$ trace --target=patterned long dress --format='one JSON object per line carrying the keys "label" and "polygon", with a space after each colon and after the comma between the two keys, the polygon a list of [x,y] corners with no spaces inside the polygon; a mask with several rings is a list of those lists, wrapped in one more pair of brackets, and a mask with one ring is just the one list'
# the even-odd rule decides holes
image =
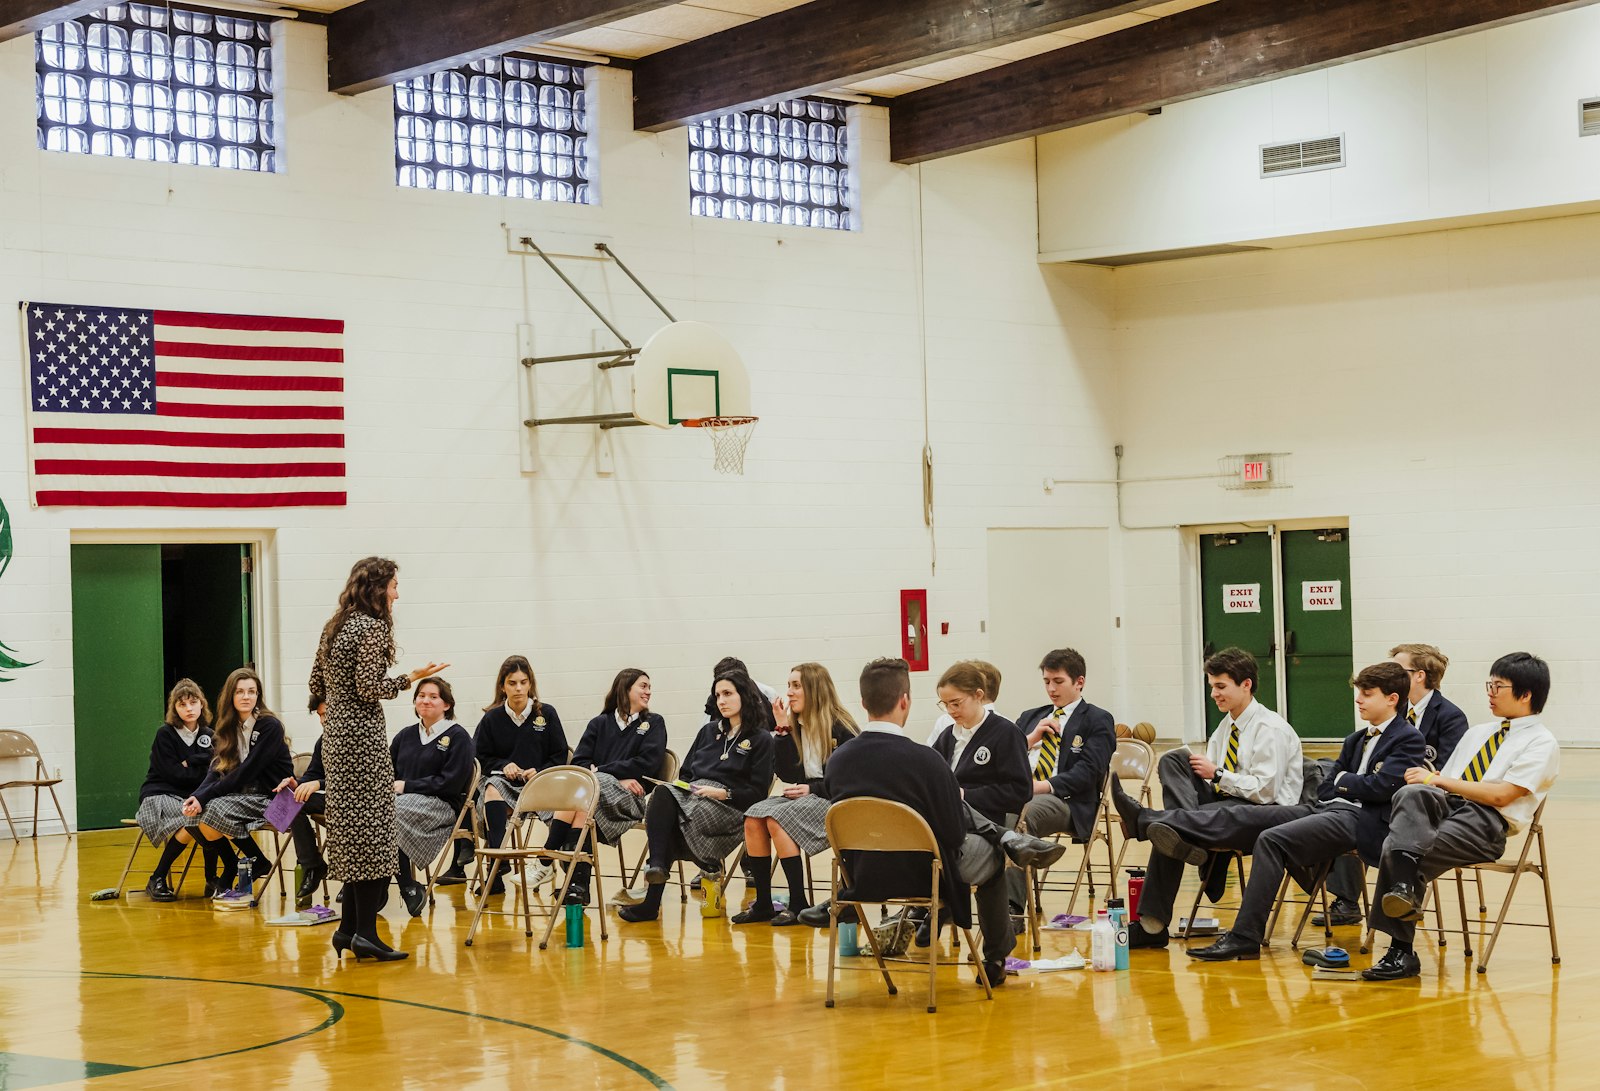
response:
{"label": "patterned long dress", "polygon": [[322,742],[326,781],[327,847],[331,876],[342,881],[389,879],[398,869],[393,767],[381,701],[394,698],[412,684],[407,676],[386,677],[389,628],[382,620],[356,613],[338,629],[324,655],[320,650],[309,681],[311,692],[326,697],[327,713]]}

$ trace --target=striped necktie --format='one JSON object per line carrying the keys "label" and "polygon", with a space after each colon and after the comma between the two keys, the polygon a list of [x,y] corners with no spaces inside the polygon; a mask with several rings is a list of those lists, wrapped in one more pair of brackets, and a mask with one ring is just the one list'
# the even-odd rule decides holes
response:
{"label": "striped necktie", "polygon": [[1061,743],[1058,735],[1063,710],[1057,707],[1049,716],[1057,731],[1047,732],[1040,743],[1040,755],[1035,770],[1034,779],[1041,781],[1048,780],[1055,771]]}
{"label": "striped necktie", "polygon": [[1417,725],[1418,719],[1417,709],[1414,706],[1409,708],[1406,717],[1407,721],[1413,726]]}
{"label": "striped necktie", "polygon": [[1495,755],[1509,732],[1511,721],[1507,719],[1502,721],[1500,729],[1489,737],[1472,760],[1462,775],[1463,781],[1478,782],[1482,780]]}
{"label": "striped necktie", "polygon": [[1237,772],[1239,764],[1239,752],[1240,730],[1239,724],[1235,721],[1232,725],[1229,736],[1223,769],[1229,772]]}

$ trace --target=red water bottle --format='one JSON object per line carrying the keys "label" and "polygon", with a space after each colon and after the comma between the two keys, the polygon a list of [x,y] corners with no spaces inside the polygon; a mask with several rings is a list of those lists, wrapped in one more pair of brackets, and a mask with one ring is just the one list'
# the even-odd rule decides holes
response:
{"label": "red water bottle", "polygon": [[1129,876],[1127,884],[1127,907],[1129,922],[1135,922],[1139,920],[1139,909],[1145,877],[1145,872],[1143,868],[1134,867],[1126,869]]}

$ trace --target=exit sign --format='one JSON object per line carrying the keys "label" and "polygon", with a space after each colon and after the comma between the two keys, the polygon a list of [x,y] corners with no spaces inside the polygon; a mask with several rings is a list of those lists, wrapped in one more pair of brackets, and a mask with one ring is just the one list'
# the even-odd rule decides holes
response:
{"label": "exit sign", "polygon": [[1242,462],[1240,472],[1240,484],[1247,486],[1260,486],[1270,484],[1271,480],[1272,465],[1270,458],[1263,456],[1247,456]]}

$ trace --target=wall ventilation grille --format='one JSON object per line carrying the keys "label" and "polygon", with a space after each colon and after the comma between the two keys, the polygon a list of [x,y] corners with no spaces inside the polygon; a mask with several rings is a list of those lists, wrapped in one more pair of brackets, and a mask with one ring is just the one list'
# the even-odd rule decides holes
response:
{"label": "wall ventilation grille", "polygon": [[1592,98],[1580,101],[1579,105],[1580,117],[1580,136],[1584,137],[1600,135],[1600,98]]}
{"label": "wall ventilation grille", "polygon": [[1261,164],[1260,169],[1263,178],[1338,168],[1346,165],[1344,135],[1295,142],[1267,145],[1260,147]]}

